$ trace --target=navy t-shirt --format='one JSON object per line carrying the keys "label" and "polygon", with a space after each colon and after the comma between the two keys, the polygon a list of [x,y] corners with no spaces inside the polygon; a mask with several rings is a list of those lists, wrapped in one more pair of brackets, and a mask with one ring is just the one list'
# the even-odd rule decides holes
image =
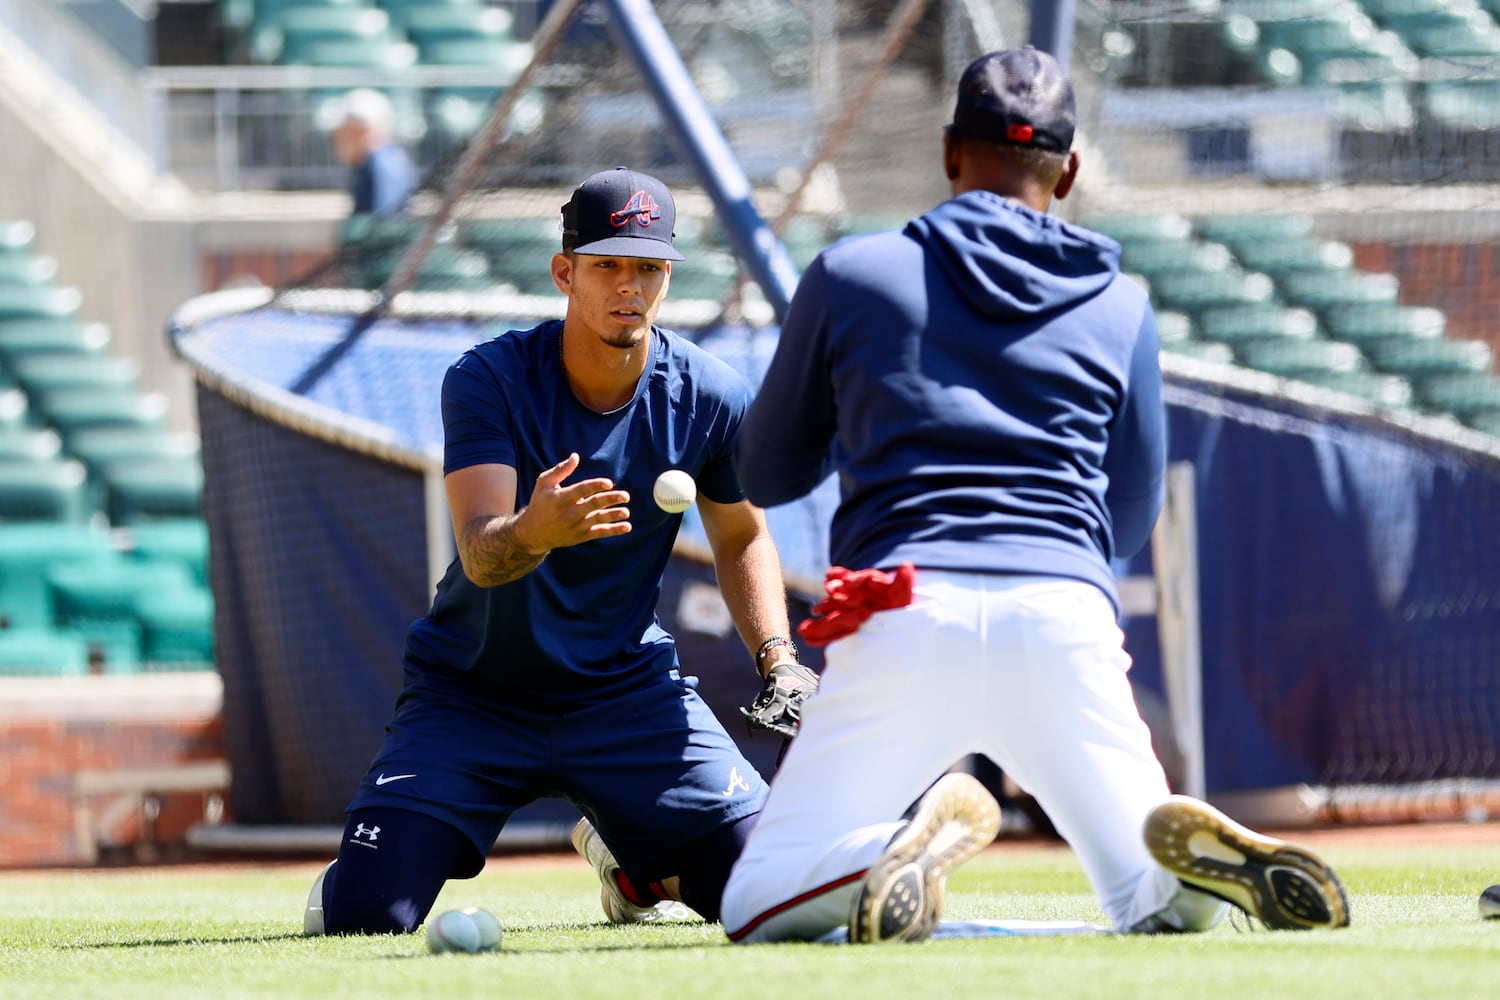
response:
{"label": "navy t-shirt", "polygon": [[664,513],[651,499],[655,478],[669,467],[685,470],[695,479],[700,497],[731,504],[745,498],[732,468],[732,447],[752,392],[732,367],[675,334],[653,327],[649,364],[628,404],[604,414],[583,406],[569,387],[561,363],[562,322],[554,320],[525,331],[513,331],[471,348],[448,369],[442,389],[446,473],[478,464],[503,464],[517,469],[517,510],[527,505],[539,475],[576,451],[582,463],[564,484],[603,476],[630,493],[631,533],[554,550],[529,574],[503,585],[483,589],[470,582],[456,559],[440,583],[430,613],[413,624],[407,639],[408,662],[417,669],[463,672],[480,682],[503,687],[510,702],[548,710],[596,703],[639,684],[649,674],[677,667],[671,638],[658,624],[655,612],[662,576],[683,516]]}

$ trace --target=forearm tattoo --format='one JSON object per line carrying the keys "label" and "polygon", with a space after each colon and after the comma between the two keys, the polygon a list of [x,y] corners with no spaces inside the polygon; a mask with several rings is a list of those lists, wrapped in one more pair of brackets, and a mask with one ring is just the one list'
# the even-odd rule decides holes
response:
{"label": "forearm tattoo", "polygon": [[465,574],[477,585],[487,587],[508,583],[527,574],[545,559],[547,552],[534,552],[523,547],[518,543],[515,533],[516,515],[503,518],[488,517],[472,520],[459,544]]}

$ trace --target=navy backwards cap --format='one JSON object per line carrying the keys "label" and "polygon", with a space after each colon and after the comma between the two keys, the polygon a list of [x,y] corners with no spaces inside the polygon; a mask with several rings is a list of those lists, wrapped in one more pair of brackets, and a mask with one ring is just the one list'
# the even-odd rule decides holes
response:
{"label": "navy backwards cap", "polygon": [[989,53],[972,62],[961,76],[951,130],[962,137],[1063,153],[1071,149],[1075,128],[1075,100],[1072,85],[1065,71],[1052,55],[1031,46]]}
{"label": "navy backwards cap", "polygon": [[562,249],[582,254],[682,261],[686,258],[672,246],[675,209],[671,194],[663,183],[654,177],[621,167],[595,174],[584,181],[562,208]]}

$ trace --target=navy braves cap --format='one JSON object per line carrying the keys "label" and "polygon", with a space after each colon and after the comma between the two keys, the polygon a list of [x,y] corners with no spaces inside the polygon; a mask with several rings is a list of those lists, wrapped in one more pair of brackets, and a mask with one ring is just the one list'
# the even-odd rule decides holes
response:
{"label": "navy braves cap", "polygon": [[654,177],[621,167],[595,174],[584,181],[562,208],[563,249],[590,255],[661,259],[679,261],[686,258],[672,246],[675,209],[671,194],[663,183]]}
{"label": "navy braves cap", "polygon": [[1065,71],[1052,55],[1031,46],[989,53],[972,62],[961,76],[951,130],[962,137],[1034,148],[1054,152],[1067,152],[1072,144],[1075,128],[1075,100],[1072,85]]}

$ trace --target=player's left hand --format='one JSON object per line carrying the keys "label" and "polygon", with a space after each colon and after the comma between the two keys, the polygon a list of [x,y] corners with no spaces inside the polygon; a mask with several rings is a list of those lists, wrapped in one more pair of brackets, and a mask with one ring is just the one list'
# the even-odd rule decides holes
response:
{"label": "player's left hand", "polygon": [[740,709],[752,730],[764,730],[789,739],[795,735],[799,724],[802,706],[806,699],[818,690],[819,676],[809,668],[795,662],[781,662],[770,668],[765,679],[765,684],[749,708]]}

